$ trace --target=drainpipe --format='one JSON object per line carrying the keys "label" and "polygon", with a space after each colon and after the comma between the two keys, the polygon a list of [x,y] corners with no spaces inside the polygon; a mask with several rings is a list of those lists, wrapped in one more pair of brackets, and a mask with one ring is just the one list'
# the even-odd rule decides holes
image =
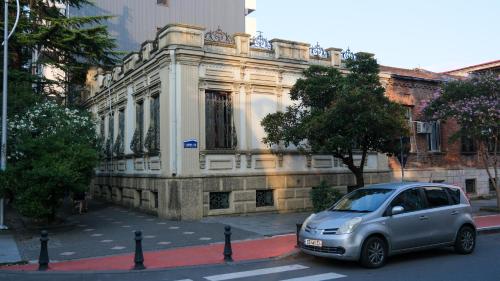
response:
{"label": "drainpipe", "polygon": [[170,50],[171,65],[172,65],[171,69],[172,71],[170,81],[173,90],[172,95],[173,100],[172,105],[172,112],[173,118],[171,118],[171,128],[173,128],[171,139],[173,142],[172,150],[173,148],[172,154],[174,157],[172,163],[172,175],[174,178],[177,174],[177,147],[178,143],[177,142],[177,104],[177,72],[176,53],[176,49]]}
{"label": "drainpipe", "polygon": [[[111,79],[108,79],[108,89],[109,109],[109,119],[115,116],[112,113],[112,106],[111,87]],[[111,168],[113,169],[113,138],[112,140],[110,134],[108,137],[110,138],[111,148],[110,146],[111,152],[110,156]],[[111,184],[113,176],[113,170],[109,173],[110,184]],[[108,118],[108,134],[110,133],[110,129],[109,127],[110,121]],[[113,132],[114,130],[114,118],[113,118],[112,123],[113,121]],[[114,131],[113,134],[114,136]]]}

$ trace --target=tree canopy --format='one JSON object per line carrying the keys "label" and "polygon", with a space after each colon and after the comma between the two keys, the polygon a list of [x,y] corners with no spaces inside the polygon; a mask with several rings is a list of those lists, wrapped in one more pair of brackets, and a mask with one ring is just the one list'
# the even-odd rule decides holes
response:
{"label": "tree canopy", "polygon": [[[115,41],[108,33],[106,26],[100,23],[110,17],[104,16],[67,16],[64,7],[69,3],[72,8],[79,8],[84,5],[92,5],[90,0],[20,0],[22,8],[18,28],[9,41],[9,96],[13,99],[19,98],[26,100],[27,91],[44,96],[65,96],[67,102],[75,101],[85,89],[86,75],[88,70],[92,67],[100,67],[107,68],[117,63],[119,53],[115,51],[116,46]],[[15,13],[15,1],[10,1],[9,9],[11,16],[10,25],[12,26]],[[44,67],[52,70],[53,77],[49,77],[40,73]],[[3,4],[0,10],[3,15]],[[0,28],[3,33],[3,24]]]}
{"label": "tree canopy", "polygon": [[298,80],[290,92],[291,100],[296,101],[296,105],[289,106],[285,112],[279,112],[268,115],[261,122],[267,135],[263,140],[267,145],[277,145],[279,150],[292,144],[304,151],[321,154],[328,154],[340,159],[356,177],[356,186],[364,186],[363,171],[369,152],[394,153],[399,149],[399,138],[408,132],[403,106],[389,100],[385,95],[385,91],[379,80],[379,66],[371,54],[363,53],[358,53],[355,58],[346,60],[347,74],[343,74],[336,68],[314,65],[304,71],[303,78]]}

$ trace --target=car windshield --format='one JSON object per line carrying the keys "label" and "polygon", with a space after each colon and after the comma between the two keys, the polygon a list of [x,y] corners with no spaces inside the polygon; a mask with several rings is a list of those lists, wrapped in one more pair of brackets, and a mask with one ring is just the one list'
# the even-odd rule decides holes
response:
{"label": "car windshield", "polygon": [[382,203],[387,199],[394,190],[390,189],[379,189],[372,188],[368,189],[359,189],[354,191],[350,193],[345,196],[332,207],[328,210],[333,211],[337,211],[362,212],[370,212],[374,211],[379,208]]}

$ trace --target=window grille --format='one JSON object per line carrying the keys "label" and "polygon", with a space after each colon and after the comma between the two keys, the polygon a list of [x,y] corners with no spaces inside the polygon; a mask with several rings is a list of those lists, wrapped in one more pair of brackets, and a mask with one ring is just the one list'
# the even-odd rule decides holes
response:
{"label": "window grille", "polygon": [[120,156],[124,154],[125,133],[125,116],[124,109],[120,109],[122,110],[119,110],[118,119],[118,132],[115,143],[114,148],[115,155]]}
{"label": "window grille", "polygon": [[206,149],[233,149],[236,147],[237,143],[236,133],[233,118],[233,112],[231,94],[226,92],[207,91],[206,94],[206,118],[205,122],[206,128]]}
{"label": "window grille", "polygon": [[230,206],[229,202],[230,192],[210,192],[209,205],[210,210],[221,209],[228,209]]}
{"label": "window grille", "polygon": [[274,203],[273,190],[256,190],[256,207],[261,207],[274,206]]}
{"label": "window grille", "polygon": [[145,142],[146,147],[150,153],[158,153],[160,150],[160,125],[159,96],[155,96],[151,99],[150,108],[150,125],[147,134]]}
{"label": "window grille", "polygon": [[144,107],[142,99],[141,101],[137,102],[136,107],[136,127],[132,140],[130,147],[133,152],[137,155],[138,155],[142,154],[143,150],[143,132],[144,122],[143,121],[144,113],[143,109]]}

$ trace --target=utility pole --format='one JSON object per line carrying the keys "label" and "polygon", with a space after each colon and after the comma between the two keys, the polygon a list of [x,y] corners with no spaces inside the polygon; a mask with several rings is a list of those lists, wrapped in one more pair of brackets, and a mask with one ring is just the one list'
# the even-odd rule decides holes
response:
{"label": "utility pole", "polygon": [[[8,26],[8,10],[9,0],[4,0],[4,39],[3,44],[4,48],[3,65],[3,81],[2,104],[2,123],[1,125],[2,131],[0,149],[0,171],[5,171],[7,162],[7,107],[8,85],[8,41],[9,37],[13,34],[17,26],[19,20],[20,12],[20,4],[19,0],[16,0],[17,8],[17,12],[16,19],[11,32],[9,35]],[[3,196],[0,200],[0,230],[4,230],[8,229],[4,222],[4,199]]]}
{"label": "utility pole", "polygon": [[[8,8],[9,0],[4,0],[4,42],[3,71],[3,83],[2,106],[2,126],[1,149],[0,164],[0,168],[2,172],[6,170],[7,140],[7,111],[8,79],[7,70],[8,72]],[[0,230],[4,230],[8,228],[4,223],[4,199],[3,196],[0,200]]]}

